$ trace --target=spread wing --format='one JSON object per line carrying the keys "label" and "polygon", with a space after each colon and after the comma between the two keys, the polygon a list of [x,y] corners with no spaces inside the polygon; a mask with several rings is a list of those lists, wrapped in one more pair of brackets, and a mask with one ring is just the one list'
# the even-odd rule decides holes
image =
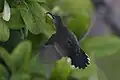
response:
{"label": "spread wing", "polygon": [[45,44],[46,45],[53,44],[54,43],[55,35],[56,34],[52,34],[52,35]]}
{"label": "spread wing", "polygon": [[66,56],[66,51],[65,51],[62,49],[60,47],[57,43],[54,43],[54,45],[45,45],[40,48],[40,58],[43,64],[48,64],[53,63],[60,59],[64,56]]}

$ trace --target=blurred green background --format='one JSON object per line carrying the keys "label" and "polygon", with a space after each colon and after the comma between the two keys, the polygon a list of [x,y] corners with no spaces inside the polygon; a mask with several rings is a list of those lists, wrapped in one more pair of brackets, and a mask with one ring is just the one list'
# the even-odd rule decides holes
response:
{"label": "blurred green background", "polygon": [[[12,72],[12,76],[10,80],[119,80],[120,78],[120,68],[119,70],[120,64],[119,65],[120,59],[120,40],[119,38],[112,35],[110,36],[106,36],[88,37],[80,42],[81,46],[90,57],[91,63],[88,67],[83,70],[75,69],[72,68],[70,62],[67,62],[67,58],[65,58],[65,57],[55,63],[52,68],[52,73],[48,74],[50,70],[43,65],[41,63],[37,54],[38,54],[40,44],[44,43],[55,31],[54,25],[52,23],[50,17],[44,14],[48,11],[57,14],[61,16],[63,20],[65,25],[67,26],[74,32],[78,39],[80,39],[87,31],[91,21],[91,13],[93,8],[90,0],[0,0],[0,58],[4,60],[5,62],[9,67]],[[8,72],[6,68],[1,64],[0,65],[0,80],[8,80]]]}

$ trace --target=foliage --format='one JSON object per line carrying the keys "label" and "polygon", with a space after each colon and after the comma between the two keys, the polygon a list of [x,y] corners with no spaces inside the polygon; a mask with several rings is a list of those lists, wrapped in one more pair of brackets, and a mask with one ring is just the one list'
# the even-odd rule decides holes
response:
{"label": "foliage", "polygon": [[[119,80],[119,75],[120,73],[119,68],[120,66],[116,62],[120,61],[118,53],[120,49],[119,45],[120,43],[119,38],[112,36],[88,38],[84,41],[83,41],[81,45],[85,51],[90,57],[91,61],[91,63],[86,69],[82,70],[75,68],[71,67],[71,62],[68,62],[68,58],[67,57],[63,57],[62,59],[58,61],[54,64],[45,65],[40,62],[38,50],[39,50],[39,44],[41,44],[45,42],[52,34],[55,31],[54,26],[51,22],[51,21],[50,17],[45,15],[45,12],[50,11],[53,13],[57,13],[57,14],[61,15],[64,21],[65,25],[69,26],[70,29],[75,33],[78,38],[84,34],[88,27],[90,19],[90,17],[89,13],[91,9],[92,8],[89,0],[75,0],[77,1],[69,0],[0,0],[0,58],[2,58],[8,66],[12,72],[12,76],[10,80],[74,80],[78,79],[83,80]],[[7,80],[9,76],[7,71],[5,67],[1,64],[0,65],[0,80]]]}

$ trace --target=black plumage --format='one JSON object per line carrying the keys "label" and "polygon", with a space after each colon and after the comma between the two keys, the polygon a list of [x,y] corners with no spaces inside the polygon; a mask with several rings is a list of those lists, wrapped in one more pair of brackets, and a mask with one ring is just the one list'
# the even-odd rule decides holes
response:
{"label": "black plumage", "polygon": [[[71,33],[73,32],[69,30],[63,23],[60,16],[51,14],[52,13],[47,12],[47,14],[50,14],[52,16],[54,24],[55,24],[56,28],[56,33],[52,35],[48,41],[47,41],[45,45],[55,45],[55,49],[57,49],[58,53],[60,56],[59,58],[65,56],[67,56],[71,58],[72,65],[74,65],[76,67],[82,68],[84,69],[89,63],[89,59],[87,55],[80,47],[79,42],[74,34],[75,33]],[[50,52],[49,54],[51,54]]]}

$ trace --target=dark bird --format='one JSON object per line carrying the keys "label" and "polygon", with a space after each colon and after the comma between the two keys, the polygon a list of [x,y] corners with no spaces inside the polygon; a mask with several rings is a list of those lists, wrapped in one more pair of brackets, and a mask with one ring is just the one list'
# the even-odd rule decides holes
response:
{"label": "dark bird", "polygon": [[[56,28],[56,33],[52,35],[49,39],[45,44],[47,48],[48,49],[44,51],[44,54],[42,53],[43,54],[41,55],[45,57],[41,57],[42,58],[46,57],[45,56],[46,55],[47,55],[49,56],[45,59],[49,61],[50,59],[46,59],[49,57],[50,58],[51,58],[50,56],[52,56],[53,61],[56,60],[60,59],[62,57],[66,56],[70,58],[71,58],[72,65],[75,65],[73,66],[81,68],[83,69],[90,63],[87,54],[85,54],[85,53],[80,47],[80,46],[79,42],[74,34],[75,33],[71,33],[73,32],[69,30],[63,23],[60,16],[51,14],[50,12],[45,13],[51,15],[53,19],[53,23],[55,24]],[[58,56],[55,56],[56,55]]]}

